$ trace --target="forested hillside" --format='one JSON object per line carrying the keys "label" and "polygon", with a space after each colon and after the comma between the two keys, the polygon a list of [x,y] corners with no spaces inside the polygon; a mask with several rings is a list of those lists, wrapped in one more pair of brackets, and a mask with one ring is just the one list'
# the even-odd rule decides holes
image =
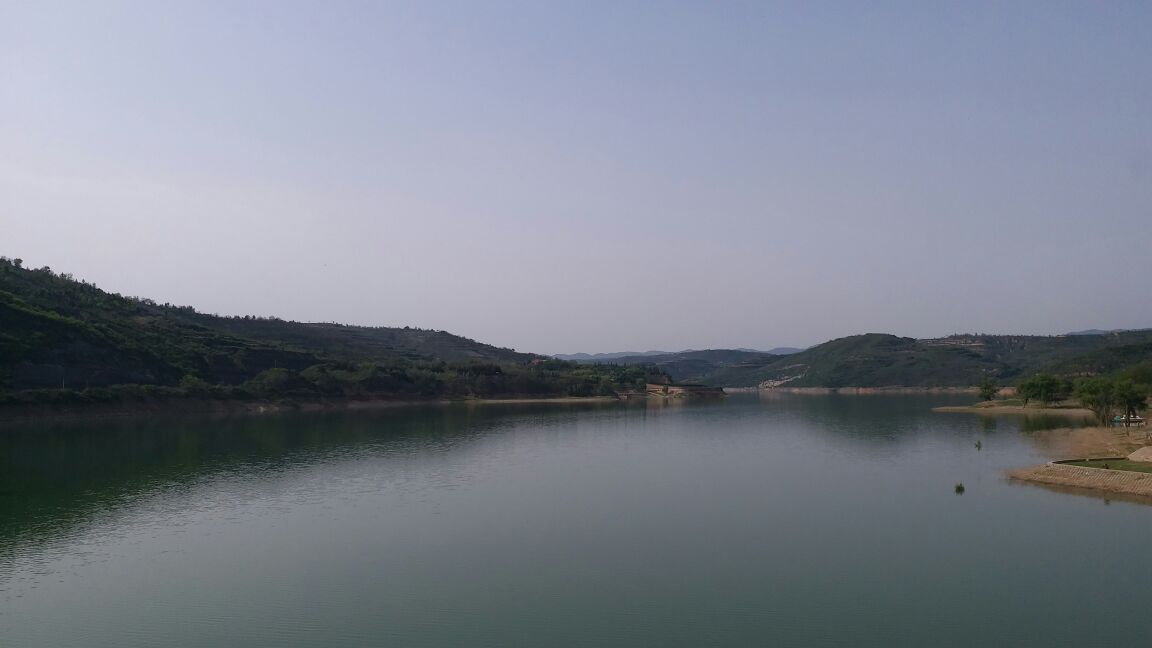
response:
{"label": "forested hillside", "polygon": [[728,349],[699,350],[653,355],[626,356],[604,361],[624,365],[647,365],[657,367],[675,380],[685,382],[701,382],[715,385],[714,376],[721,370],[757,369],[768,365],[784,356],[763,352]]}
{"label": "forested hillside", "polygon": [[150,388],[157,394],[223,397],[311,396],[394,397],[457,397],[515,395],[593,395],[642,386],[648,374],[644,368],[578,365],[499,348],[441,331],[291,322],[272,318],[220,317],[196,312],[193,308],[115,295],[47,268],[26,269],[19,260],[0,257],[0,394],[28,396],[28,389],[86,393],[89,398],[114,398],[131,391],[127,386]]}
{"label": "forested hillside", "polygon": [[883,334],[866,334],[837,339],[787,356],[740,350],[710,350],[616,358],[609,364],[577,364],[499,348],[441,331],[296,322],[256,317],[221,317],[178,306],[113,294],[46,268],[27,269],[17,260],[0,257],[0,395],[7,399],[59,397],[116,398],[133,391],[220,398],[317,397],[400,398],[607,394],[640,387],[651,377],[666,374],[674,380],[729,387],[772,386],[801,387],[974,386],[986,378],[1004,385],[1041,371],[1067,376],[1112,374],[1152,362],[1152,330],[1111,332],[1095,335],[1039,336],[960,335],[926,341]]}
{"label": "forested hillside", "polygon": [[1152,360],[1152,330],[1115,332],[1099,335],[1041,336],[961,335],[925,340],[882,334],[867,334],[836,339],[792,355],[778,356],[737,351],[718,350],[617,359],[622,364],[654,364],[675,379],[696,381],[711,385],[732,387],[769,386],[806,387],[899,387],[975,386],[986,376],[999,384],[1011,384],[1021,378],[1042,371],[1074,376],[1115,373]]}

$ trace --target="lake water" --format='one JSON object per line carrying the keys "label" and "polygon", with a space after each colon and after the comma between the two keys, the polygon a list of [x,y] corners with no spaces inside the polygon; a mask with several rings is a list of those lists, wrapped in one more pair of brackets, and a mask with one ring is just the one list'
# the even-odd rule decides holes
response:
{"label": "lake water", "polygon": [[1040,646],[1137,645],[1147,641],[1152,506],[1055,492],[1005,481],[1004,469],[1041,461],[1036,434],[1015,420],[930,412],[933,405],[966,403],[956,397],[736,395],[722,402],[681,406],[594,404],[462,405],[228,419],[74,422],[0,427],[0,646],[268,646],[540,647],[549,646]]}

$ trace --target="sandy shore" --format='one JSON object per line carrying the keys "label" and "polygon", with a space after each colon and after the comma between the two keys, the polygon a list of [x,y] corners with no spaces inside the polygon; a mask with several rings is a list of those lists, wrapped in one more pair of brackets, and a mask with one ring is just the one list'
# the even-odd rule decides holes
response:
{"label": "sandy shore", "polygon": [[[1095,496],[1121,494],[1130,500],[1152,505],[1152,474],[1050,463],[1008,471],[1007,475],[1009,479],[1036,484],[1070,493]],[[1141,447],[1149,445],[1148,428],[1134,428],[1088,427],[1084,428],[1064,428],[1030,433],[1030,437],[1040,453],[1054,460],[1124,457]]]}
{"label": "sandy shore", "polygon": [[979,404],[971,406],[947,406],[932,408],[936,412],[959,413],[973,413],[985,415],[1052,415],[1082,418],[1090,418],[1094,416],[1092,411],[1084,408],[1066,407],[1027,407],[1015,405],[985,405]]}
{"label": "sandy shore", "polygon": [[1147,437],[1148,428],[1136,427],[1131,428],[1093,427],[1083,428],[1062,428],[1033,432],[1028,435],[1030,439],[1040,453],[1053,461],[1060,460],[1126,456],[1135,450],[1149,444]]}
{"label": "sandy shore", "polygon": [[792,387],[780,386],[771,388],[748,387],[732,388],[724,388],[725,393],[736,393],[745,392],[767,394],[778,393],[820,395],[836,394],[841,395],[904,395],[927,394],[978,394],[978,388],[972,387],[910,387],[898,386],[876,387]]}
{"label": "sandy shore", "polygon": [[[1121,494],[1133,500],[1152,504],[1152,474],[1049,463],[1011,470],[1007,474],[1008,479],[1036,484],[1066,492],[1096,496]],[[1125,457],[1135,450],[1150,443],[1144,428],[1082,427],[1065,427],[1028,432],[1029,438],[1040,454],[1054,461],[1077,459]],[[966,413],[984,416],[1052,416],[1076,419],[1090,419],[1095,416],[1090,410],[1074,407],[1026,407],[1019,405],[1000,405],[993,403],[983,403],[971,406],[953,406],[932,408],[936,412]]]}

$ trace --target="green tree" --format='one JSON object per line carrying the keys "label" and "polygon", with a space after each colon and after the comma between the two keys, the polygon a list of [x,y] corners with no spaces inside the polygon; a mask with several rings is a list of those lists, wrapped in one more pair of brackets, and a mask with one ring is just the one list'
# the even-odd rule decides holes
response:
{"label": "green tree", "polygon": [[979,385],[979,392],[980,398],[984,401],[989,401],[993,400],[998,392],[998,388],[992,380],[986,375],[981,378]]}
{"label": "green tree", "polygon": [[211,391],[211,385],[202,379],[194,375],[189,374],[184,376],[179,383],[179,387],[190,394],[195,395],[204,395]]}
{"label": "green tree", "polygon": [[1125,371],[1121,375],[1122,378],[1126,378],[1137,384],[1146,385],[1144,386],[1152,385],[1152,361],[1144,361]]}
{"label": "green tree", "polygon": [[1113,411],[1117,403],[1115,384],[1112,380],[1104,378],[1086,378],[1079,381],[1076,386],[1076,395],[1081,404],[1092,411],[1101,423],[1106,425],[1111,422]]}
{"label": "green tree", "polygon": [[1051,403],[1066,400],[1071,390],[1071,382],[1043,372],[1032,376],[1017,384],[1017,395],[1023,399],[1025,407],[1030,400],[1039,400],[1044,407]]}
{"label": "green tree", "polygon": [[1042,405],[1046,405],[1053,400],[1053,396],[1059,387],[1059,380],[1048,374],[1036,374],[1018,383],[1017,389],[1018,396],[1023,399],[1025,407],[1030,400],[1039,400]]}
{"label": "green tree", "polygon": [[1122,379],[1116,381],[1113,385],[1115,403],[1118,408],[1124,412],[1125,418],[1125,427],[1129,426],[1139,410],[1147,409],[1147,398],[1148,390],[1147,386],[1134,384],[1131,380]]}
{"label": "green tree", "polygon": [[1037,391],[1034,378],[1030,377],[1017,383],[1016,388],[1017,397],[1023,401],[1025,408],[1031,400],[1035,399],[1037,395]]}
{"label": "green tree", "polygon": [[1071,379],[1065,378],[1057,378],[1051,397],[1054,402],[1060,403],[1070,398],[1074,391],[1074,385]]}

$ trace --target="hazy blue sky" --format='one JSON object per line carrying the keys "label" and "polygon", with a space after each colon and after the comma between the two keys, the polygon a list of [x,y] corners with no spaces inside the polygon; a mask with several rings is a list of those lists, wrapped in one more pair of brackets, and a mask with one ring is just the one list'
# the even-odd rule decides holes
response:
{"label": "hazy blue sky", "polygon": [[662,348],[806,345],[853,333],[880,331],[922,337],[961,332],[1057,333],[1081,327],[1152,327],[1152,2],[695,2],[56,2],[0,0],[0,253],[75,274],[107,289],[229,314],[275,314],[286,318],[445,329],[499,345],[546,353]]}

